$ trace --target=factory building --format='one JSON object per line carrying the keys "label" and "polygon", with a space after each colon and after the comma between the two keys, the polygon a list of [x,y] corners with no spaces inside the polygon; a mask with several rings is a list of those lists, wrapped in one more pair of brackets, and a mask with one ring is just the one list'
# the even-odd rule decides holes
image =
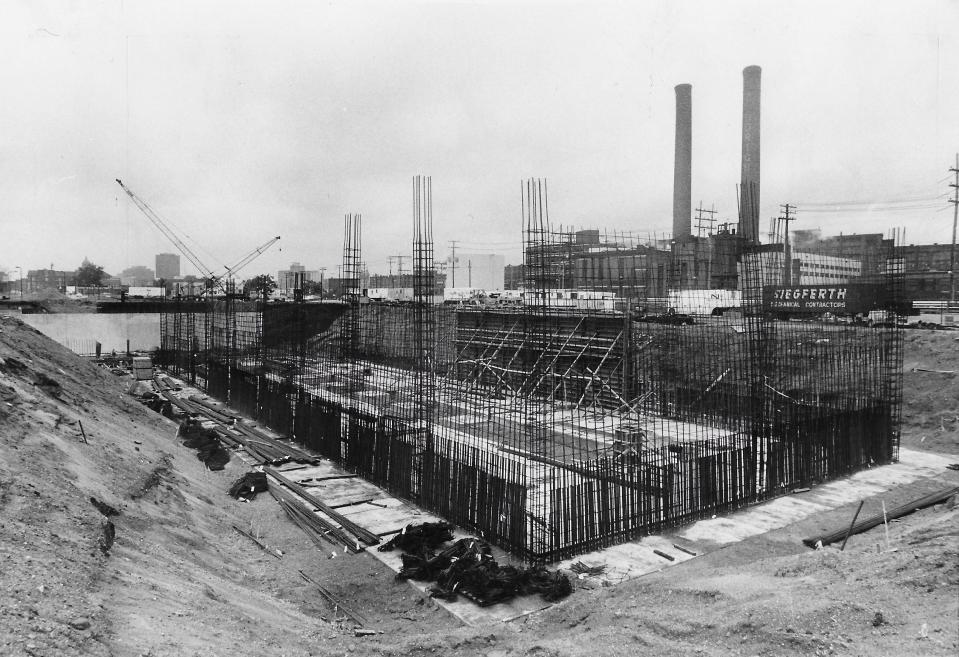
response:
{"label": "factory building", "polygon": [[755,247],[743,256],[740,263],[742,277],[744,270],[749,270],[751,278],[749,282],[751,286],[784,285],[808,285],[845,283],[863,277],[862,263],[856,258],[843,258],[825,255],[820,252],[808,252],[792,250],[789,270],[786,266],[785,249],[783,244],[768,244]]}

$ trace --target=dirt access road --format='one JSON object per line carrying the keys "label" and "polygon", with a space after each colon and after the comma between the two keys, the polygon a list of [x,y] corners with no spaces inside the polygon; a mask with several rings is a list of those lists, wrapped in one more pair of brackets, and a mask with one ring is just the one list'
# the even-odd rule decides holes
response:
{"label": "dirt access road", "polygon": [[[267,496],[246,504],[227,497],[226,489],[247,467],[234,458],[223,472],[210,472],[174,438],[176,425],[132,401],[125,393],[130,381],[95,367],[10,317],[0,319],[0,655],[225,655],[635,655],[954,655],[959,649],[959,511],[948,503],[924,510],[890,525],[891,551],[876,552],[886,541],[881,528],[853,538],[845,551],[805,549],[799,539],[849,518],[855,509],[842,508],[718,550],[663,571],[610,587],[599,586],[592,578],[576,579],[574,594],[549,610],[507,623],[467,628],[366,554],[331,556],[316,549]],[[925,332],[907,337],[903,444],[959,455],[957,376],[913,369],[959,370],[955,334]],[[380,634],[356,637],[298,571],[303,570],[364,617]],[[886,501],[891,505],[948,484],[959,485],[959,473],[948,471],[894,492]],[[233,524],[252,531],[286,554],[277,560],[232,529]],[[91,496],[120,512],[107,518],[90,501]]]}

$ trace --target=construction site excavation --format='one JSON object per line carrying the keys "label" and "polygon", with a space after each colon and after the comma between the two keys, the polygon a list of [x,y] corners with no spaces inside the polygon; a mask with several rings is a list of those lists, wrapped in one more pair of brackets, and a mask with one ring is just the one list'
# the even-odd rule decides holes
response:
{"label": "construction site excavation", "polygon": [[[180,309],[174,299],[162,317],[158,364],[224,402],[393,493],[529,561],[549,563],[744,506],[891,461],[897,458],[901,396],[902,330],[897,322],[876,326],[783,320],[763,302],[763,289],[782,276],[781,254],[743,247],[736,274],[742,282],[742,304],[719,313],[678,314],[668,299],[684,294],[680,257],[653,244],[620,245],[632,268],[626,289],[604,298],[600,277],[576,274],[590,265],[567,255],[583,235],[550,227],[545,181],[523,182],[522,211],[526,278],[522,305],[453,306],[434,303],[431,178],[414,178],[414,300],[404,304],[376,304],[363,299],[359,285],[361,217],[344,217],[343,269],[347,293],[340,302],[275,304],[222,298]],[[886,251],[867,255],[882,266],[859,277],[858,286],[883,289],[892,303],[898,282],[891,239]],[[691,288],[685,297],[706,299],[711,291]]]}
{"label": "construction site excavation", "polygon": [[178,2],[18,3],[0,45],[11,70],[7,85],[0,269],[0,657],[883,657],[956,657],[959,645],[959,156],[952,162],[959,89],[943,64],[959,56],[948,18],[959,18],[959,3],[934,2],[906,11],[898,3],[604,2]]}

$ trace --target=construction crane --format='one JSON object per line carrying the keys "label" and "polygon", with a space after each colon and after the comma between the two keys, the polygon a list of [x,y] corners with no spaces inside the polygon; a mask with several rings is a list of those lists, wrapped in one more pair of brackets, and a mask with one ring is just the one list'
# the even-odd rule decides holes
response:
{"label": "construction crane", "polygon": [[225,292],[227,291],[222,282],[224,278],[229,279],[279,240],[281,236],[276,236],[244,256],[233,266],[225,267],[226,271],[221,275],[216,274],[204,264],[188,245],[181,240],[167,223],[144,201],[118,179],[115,179],[118,184],[131,199],[137,207],[174,245],[198,270],[204,278],[208,280],[211,288],[218,287]]}
{"label": "construction crane", "polygon": [[243,268],[272,246],[277,241],[281,239],[281,236],[276,236],[250,252],[233,265],[226,268],[226,273],[219,278],[232,278],[239,270]]}

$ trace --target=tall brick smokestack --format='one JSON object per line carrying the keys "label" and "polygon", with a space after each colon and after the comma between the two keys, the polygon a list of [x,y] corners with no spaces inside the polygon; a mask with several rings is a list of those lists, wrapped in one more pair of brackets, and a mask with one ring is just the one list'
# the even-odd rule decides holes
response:
{"label": "tall brick smokestack", "polygon": [[676,117],[674,171],[673,228],[673,240],[683,240],[691,236],[691,92],[691,84],[680,84],[675,87],[676,99]]}
{"label": "tall brick smokestack", "polygon": [[748,240],[758,243],[759,231],[760,176],[760,129],[761,107],[761,67],[753,65],[743,69],[743,106],[742,151],[740,200],[740,217],[739,228],[740,234]]}

